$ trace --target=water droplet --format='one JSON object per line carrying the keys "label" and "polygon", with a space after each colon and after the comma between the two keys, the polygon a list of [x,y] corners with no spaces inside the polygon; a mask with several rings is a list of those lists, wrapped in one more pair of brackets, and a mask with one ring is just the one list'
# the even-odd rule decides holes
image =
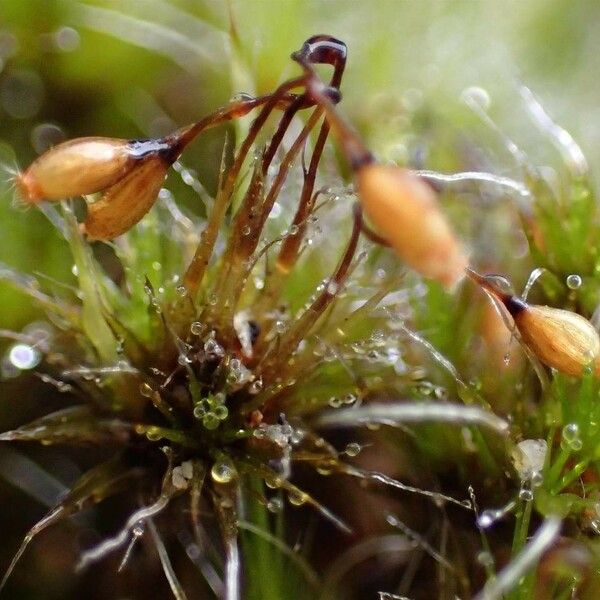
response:
{"label": "water droplet", "polygon": [[196,321],[191,324],[190,329],[191,333],[194,335],[201,335],[204,329],[204,325],[200,322]]}
{"label": "water droplet", "polygon": [[215,483],[226,484],[237,478],[237,471],[235,466],[230,459],[223,459],[214,463],[211,469],[211,477]]}
{"label": "water droplet", "polygon": [[577,452],[581,450],[583,446],[583,441],[582,443],[581,439],[577,438],[577,439],[573,440],[568,444],[570,449],[573,451]]}
{"label": "water droplet", "polygon": [[241,232],[243,236],[247,236],[251,233],[251,229],[250,225],[244,225],[241,230]]}
{"label": "water droplet", "polygon": [[308,499],[308,495],[305,493],[297,489],[293,489],[288,492],[288,499],[290,503],[295,506],[300,506],[304,504]]}
{"label": "water droplet", "polygon": [[205,429],[210,430],[214,430],[218,428],[221,422],[220,420],[214,412],[207,412],[202,419],[202,423]]}
{"label": "water droplet", "polygon": [[245,92],[240,92],[235,94],[231,97],[230,102],[234,103],[239,102],[247,102],[253,100],[254,97],[250,94]]}
{"label": "water droplet", "polygon": [[470,107],[479,109],[485,111],[489,109],[491,102],[490,96],[486,90],[477,86],[471,86],[463,91],[460,99]]}
{"label": "water droplet", "polygon": [[217,356],[223,356],[224,352],[223,349],[217,341],[210,337],[204,344],[204,349],[207,354]]}
{"label": "water droplet", "polygon": [[270,499],[267,503],[267,508],[270,512],[275,513],[279,512],[281,511],[283,507],[283,503],[281,499],[277,497],[275,497]]}
{"label": "water droplet", "polygon": [[574,290],[580,288],[582,284],[582,277],[577,274],[571,274],[566,277],[566,284],[569,289]]}
{"label": "water droplet", "polygon": [[263,388],[263,384],[262,379],[258,379],[251,383],[251,384],[248,389],[248,390],[251,395],[255,395],[259,393],[262,389]]}
{"label": "water droplet", "polygon": [[442,400],[448,398],[448,391],[444,388],[440,386],[436,386],[434,389],[434,396],[438,399]]}
{"label": "water droplet", "polygon": [[33,347],[27,344],[16,344],[9,350],[8,357],[11,364],[18,369],[23,370],[28,370],[33,368],[38,365],[41,359],[41,354]]}
{"label": "water droplet", "polygon": [[286,324],[285,322],[281,320],[277,320],[275,324],[275,328],[278,333],[282,333],[285,332],[286,328]]}
{"label": "water droplet", "polygon": [[275,474],[269,474],[265,476],[265,484],[268,488],[272,489],[276,489],[282,486],[282,479]]}
{"label": "water droplet", "polygon": [[330,397],[328,401],[328,405],[333,408],[339,408],[342,404],[342,399],[337,397]]}
{"label": "water droplet", "polygon": [[212,294],[208,297],[208,301],[207,299],[209,305],[214,306],[217,304],[218,300],[218,298],[216,294]]}
{"label": "water droplet", "polygon": [[181,285],[176,287],[176,293],[181,297],[185,297],[187,294],[187,288],[183,285]]}
{"label": "water droplet", "polygon": [[323,476],[327,476],[331,475],[332,471],[331,465],[327,462],[319,463],[316,467],[316,472],[321,475]]}
{"label": "water droplet", "polygon": [[479,516],[477,520],[477,526],[482,529],[489,528],[499,517],[499,511],[488,509],[482,512]]}
{"label": "water droplet", "polygon": [[143,535],[144,531],[144,525],[141,521],[135,525],[132,529],[132,533],[135,537],[139,537]]}
{"label": "water droplet", "polygon": [[149,427],[146,432],[146,436],[149,441],[159,441],[163,437],[161,432],[159,428],[157,427]]}
{"label": "water droplet", "polygon": [[144,382],[140,385],[140,392],[142,396],[147,397],[149,398],[153,396],[154,390],[148,383]]}
{"label": "water droplet", "polygon": [[77,265],[75,264],[74,263],[71,269],[72,274],[77,277],[79,274],[79,270]]}
{"label": "water droplet", "polygon": [[519,499],[528,502],[532,500],[533,500],[534,495],[532,491],[531,490],[526,488],[522,488],[519,492]]}
{"label": "water droplet", "polygon": [[209,403],[205,400],[202,400],[194,407],[193,412],[194,417],[198,419],[202,419],[209,411],[210,407]]}
{"label": "water droplet", "polygon": [[351,442],[346,445],[344,452],[347,456],[352,457],[356,457],[360,452],[362,448],[360,444],[356,442]]}
{"label": "water droplet", "polygon": [[478,552],[476,559],[478,563],[485,567],[492,567],[494,564],[494,559],[492,554],[486,551]]}
{"label": "water droplet", "polygon": [[193,361],[188,356],[184,354],[180,354],[178,357],[178,364],[182,366],[190,365]]}
{"label": "water droplet", "polygon": [[290,236],[294,236],[298,234],[299,230],[299,229],[298,225],[294,224],[292,224],[289,229],[288,232],[288,233]]}
{"label": "water droplet", "polygon": [[223,420],[227,418],[229,413],[228,412],[228,408],[223,404],[220,405],[215,407],[213,413],[219,420]]}
{"label": "water droplet", "polygon": [[354,394],[350,393],[349,393],[344,396],[342,400],[343,404],[347,405],[351,405],[355,403],[357,399],[357,398]]}
{"label": "water droplet", "polygon": [[336,294],[338,292],[339,286],[336,282],[332,280],[327,285],[326,289],[328,294],[332,296]]}
{"label": "water droplet", "polygon": [[575,423],[569,423],[563,428],[562,433],[562,437],[565,442],[569,443],[575,440],[579,437],[579,426]]}
{"label": "water droplet", "polygon": [[531,486],[534,488],[540,487],[543,483],[543,476],[541,472],[538,471],[533,473],[530,480],[531,482]]}

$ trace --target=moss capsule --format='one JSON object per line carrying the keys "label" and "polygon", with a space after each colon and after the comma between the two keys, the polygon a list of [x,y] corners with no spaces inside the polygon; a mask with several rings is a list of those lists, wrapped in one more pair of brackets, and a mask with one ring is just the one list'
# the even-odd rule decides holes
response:
{"label": "moss capsule", "polygon": [[170,163],[165,161],[161,156],[156,155],[148,158],[115,184],[106,190],[100,199],[88,206],[88,214],[82,229],[90,239],[99,240],[109,240],[123,234],[141,220],[154,204],[165,178]]}
{"label": "moss capsule", "polygon": [[523,341],[538,359],[546,365],[568,375],[581,377],[587,368],[591,368],[596,375],[600,375],[600,336],[592,324],[579,314],[570,311],[539,305],[530,305],[520,298],[503,292],[491,283],[491,279],[482,276],[469,269],[467,274],[500,301],[511,315]]}
{"label": "moss capsule", "polygon": [[512,314],[523,341],[544,364],[571,376],[581,376],[586,368],[592,368],[596,374],[600,374],[600,338],[597,331],[590,322],[579,314],[546,306],[525,305],[517,312]]}
{"label": "moss capsule", "polygon": [[22,173],[17,176],[17,185],[25,202],[34,203],[44,200],[55,200],[94,193],[111,186],[130,170],[137,160],[130,141],[101,137],[86,137],[68,141],[52,148],[40,156]]}
{"label": "moss capsule", "polygon": [[435,192],[424,182],[409,171],[395,166],[381,165],[369,162],[357,168],[355,174],[359,198],[366,214],[382,237],[407,264],[424,276],[438,281],[448,288],[453,288],[463,277],[469,259],[462,246],[439,207]]}

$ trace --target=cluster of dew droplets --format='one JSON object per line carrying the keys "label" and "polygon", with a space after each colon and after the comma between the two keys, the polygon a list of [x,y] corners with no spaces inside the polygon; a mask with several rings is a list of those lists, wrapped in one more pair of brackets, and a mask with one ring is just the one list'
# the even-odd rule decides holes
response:
{"label": "cluster of dew droplets", "polygon": [[222,392],[218,392],[201,399],[195,406],[193,410],[194,417],[200,421],[205,429],[210,430],[215,430],[229,416],[229,410],[225,403],[226,399],[226,394]]}
{"label": "cluster of dew droplets", "polygon": [[301,430],[297,430],[286,420],[285,415],[281,414],[279,419],[279,423],[275,424],[270,424],[262,423],[254,430],[253,435],[254,439],[267,441],[273,444],[279,448],[282,456],[278,459],[271,461],[271,465],[283,478],[288,479],[291,475],[291,458],[293,445],[297,444],[301,441],[303,434]]}
{"label": "cluster of dew droplets", "polygon": [[232,390],[238,389],[254,380],[254,375],[251,370],[246,367],[240,359],[234,358],[229,361],[228,372],[226,378],[226,382],[229,388]]}
{"label": "cluster of dew droplets", "polygon": [[577,452],[581,450],[583,446],[583,443],[580,434],[580,430],[577,423],[569,423],[563,427],[561,435],[561,448],[568,451]]}

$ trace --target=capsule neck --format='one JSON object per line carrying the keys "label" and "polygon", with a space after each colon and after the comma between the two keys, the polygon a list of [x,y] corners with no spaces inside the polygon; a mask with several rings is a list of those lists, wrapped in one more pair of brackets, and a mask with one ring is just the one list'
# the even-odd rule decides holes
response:
{"label": "capsule neck", "polygon": [[528,307],[527,303],[518,296],[510,296],[506,296],[501,298],[502,301],[511,316],[515,317],[527,309]]}

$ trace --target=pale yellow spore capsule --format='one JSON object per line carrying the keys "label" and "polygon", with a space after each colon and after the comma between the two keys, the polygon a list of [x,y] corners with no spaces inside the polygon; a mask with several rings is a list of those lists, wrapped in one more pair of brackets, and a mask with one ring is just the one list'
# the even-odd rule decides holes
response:
{"label": "pale yellow spore capsule", "polygon": [[600,374],[600,336],[592,324],[583,317],[570,311],[553,308],[547,306],[525,305],[518,311],[511,311],[515,322],[524,342],[544,364],[566,374],[581,377],[586,367],[591,368],[596,375]]}
{"label": "pale yellow spore capsule", "polygon": [[22,173],[17,176],[16,180],[18,188],[25,202],[34,203],[44,200],[55,200],[95,193],[113,185],[125,175],[136,161],[136,157],[132,154],[130,144],[127,140],[99,137],[85,137],[71,140],[56,146],[41,155]]}
{"label": "pale yellow spore capsule", "polygon": [[127,231],[142,219],[145,214],[151,209],[156,200],[163,183],[170,164],[158,155],[154,155],[144,159],[127,175],[107,190],[100,199],[88,206],[88,214],[82,229],[91,240],[107,240],[115,238]]}
{"label": "pale yellow spore capsule", "polygon": [[464,277],[464,270],[468,263],[468,257],[462,246],[439,207],[435,192],[424,182],[410,171],[394,166],[369,163],[358,168],[355,175],[359,198],[367,216],[381,236],[408,265],[425,277],[437,280],[449,289],[453,287]]}

